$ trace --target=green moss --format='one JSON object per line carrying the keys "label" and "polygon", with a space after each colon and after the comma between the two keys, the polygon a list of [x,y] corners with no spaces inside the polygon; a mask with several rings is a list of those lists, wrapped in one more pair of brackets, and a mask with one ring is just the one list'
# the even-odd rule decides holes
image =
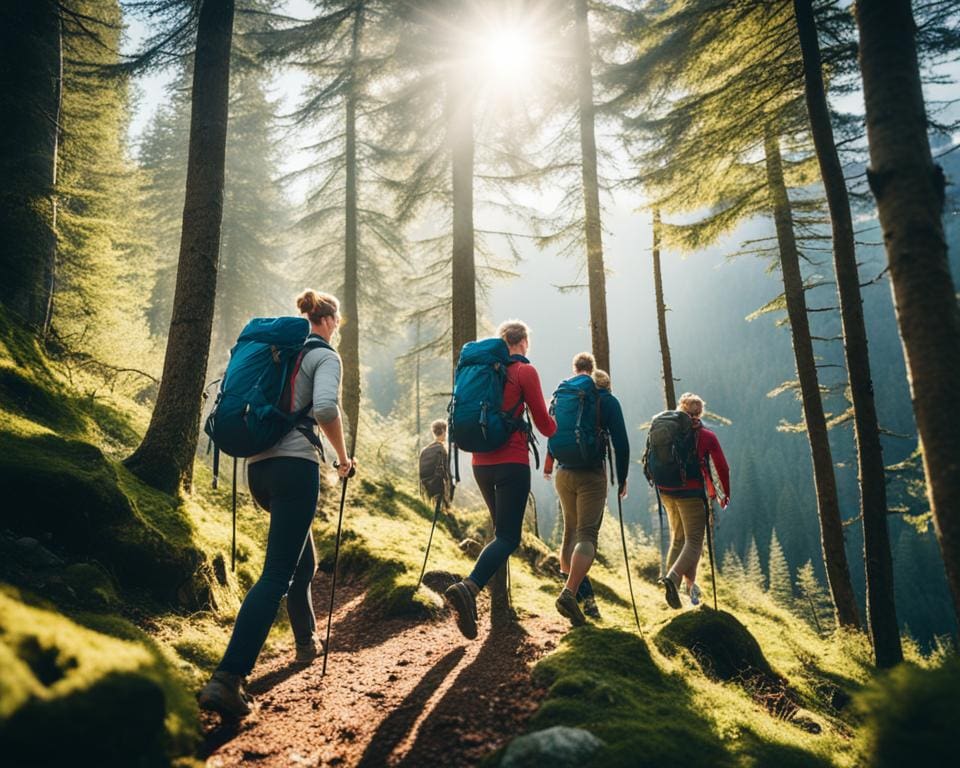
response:
{"label": "green moss", "polygon": [[534,730],[559,725],[585,728],[605,742],[606,746],[588,765],[594,766],[656,766],[678,764],[726,766],[735,764],[714,732],[704,724],[693,700],[693,694],[680,676],[665,674],[654,662],[644,641],[635,635],[617,630],[606,630],[588,626],[568,633],[558,652],[542,661],[534,670],[537,683],[549,686],[549,697],[533,719]]}
{"label": "green moss", "polygon": [[4,760],[16,765],[72,764],[80,754],[88,765],[167,765],[171,755],[191,752],[197,740],[196,707],[158,649],[141,632],[123,620],[89,616],[74,622],[55,612],[19,602],[23,596],[8,589],[0,593],[0,741]]}
{"label": "green moss", "polygon": [[958,693],[960,689],[960,659],[952,657],[939,667],[923,669],[910,665],[902,665],[880,677],[856,698],[856,708],[865,719],[860,734],[865,756],[865,763],[873,768],[892,768],[911,764],[920,760],[929,765],[948,765],[955,762],[957,752],[956,735]]}
{"label": "green moss", "polygon": [[698,610],[680,613],[659,631],[657,636],[658,648],[667,653],[673,652],[677,646],[687,649],[693,654],[705,674],[723,681],[728,681],[760,673],[768,677],[774,677],[774,673],[756,640],[738,619],[726,611],[715,611],[705,606]]}

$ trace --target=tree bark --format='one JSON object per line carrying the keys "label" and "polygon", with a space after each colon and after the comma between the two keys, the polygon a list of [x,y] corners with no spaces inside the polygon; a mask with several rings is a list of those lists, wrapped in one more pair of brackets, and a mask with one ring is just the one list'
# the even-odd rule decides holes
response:
{"label": "tree bark", "polygon": [[4,278],[0,283],[0,301],[40,338],[45,337],[51,316],[57,249],[57,203],[55,191],[57,176],[63,67],[62,26],[58,3],[51,0],[5,0],[0,8],[0,107],[6,116],[4,129],[0,134],[0,171],[3,181],[0,197],[0,267]]}
{"label": "tree bark", "polygon": [[845,354],[854,415],[854,432],[857,450],[866,575],[867,615],[877,667],[892,667],[903,660],[894,596],[894,576],[887,521],[886,479],[868,350],[868,341],[863,312],[851,209],[842,167],[835,143],[823,79],[819,42],[811,0],[794,0],[798,34],[803,60],[806,100],[813,138],[831,218],[834,262],[843,333]]}
{"label": "tree bark", "polygon": [[659,341],[661,355],[665,406],[667,410],[674,410],[676,406],[675,382],[673,376],[671,357],[667,333],[666,318],[666,309],[663,290],[660,254],[660,234],[661,220],[659,208],[653,211],[653,267]]}
{"label": "tree bark", "polygon": [[359,338],[358,257],[358,215],[356,117],[358,90],[356,69],[359,55],[359,41],[363,21],[362,5],[358,3],[354,16],[352,31],[348,81],[345,102],[345,245],[343,313],[348,321],[341,326],[339,350],[343,366],[342,400],[347,429],[353,437],[348,440],[347,445],[355,445],[359,421],[361,390]]}
{"label": "tree bark", "polygon": [[798,251],[794,235],[792,213],[784,179],[778,138],[768,126],[765,139],[765,154],[768,184],[779,247],[781,269],[807,434],[811,449],[825,567],[838,621],[841,626],[859,628],[860,623],[844,545],[844,538],[836,482],[811,337]]}
{"label": "tree bark", "polygon": [[172,494],[181,486],[190,489],[194,455],[198,439],[202,392],[209,351],[215,299],[223,207],[225,146],[227,133],[230,57],[235,0],[204,0],[200,8],[192,90],[190,139],[181,242],[172,316],[157,402],[145,438],[135,453],[126,460],[127,466],[145,482]]}
{"label": "tree bark", "polygon": [[916,29],[909,0],[859,0],[856,7],[870,159],[867,175],[876,201],[887,254],[897,319],[906,360],[916,422],[922,447],[928,496],[957,618],[960,622],[960,432],[944,411],[960,400],[960,311],[949,265],[942,218],[945,182],[943,172],[932,160],[915,43]]}
{"label": "tree bark", "polygon": [[590,38],[587,0],[574,0],[577,49],[576,65],[581,151],[582,182],[585,208],[585,227],[592,352],[599,368],[610,371],[610,358],[607,316],[598,171],[595,131],[595,107],[593,101],[591,42]]}

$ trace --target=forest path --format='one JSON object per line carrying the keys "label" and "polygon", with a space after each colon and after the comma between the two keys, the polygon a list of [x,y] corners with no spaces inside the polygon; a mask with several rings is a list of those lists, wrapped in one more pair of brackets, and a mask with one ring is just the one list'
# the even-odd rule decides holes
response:
{"label": "forest path", "polygon": [[[248,680],[248,690],[255,696],[259,712],[238,724],[221,723],[218,716],[204,713],[205,739],[201,754],[212,768],[243,765],[271,766],[472,766],[522,731],[546,693],[531,682],[531,663],[553,649],[569,625],[559,616],[526,616],[510,628],[490,634],[488,601],[481,599],[479,637],[471,642],[462,637],[448,613],[433,621],[407,618],[383,619],[363,603],[364,589],[354,582],[338,587],[326,677],[321,675],[322,657],[308,667],[291,664],[293,648],[258,666]],[[319,573],[313,586],[320,627],[325,630],[326,614],[321,607],[329,604],[329,575]]]}

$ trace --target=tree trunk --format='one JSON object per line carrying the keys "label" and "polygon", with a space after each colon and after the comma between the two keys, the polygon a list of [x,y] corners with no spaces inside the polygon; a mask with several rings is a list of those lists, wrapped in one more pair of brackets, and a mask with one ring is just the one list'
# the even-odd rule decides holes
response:
{"label": "tree trunk", "polygon": [[48,0],[5,0],[0,8],[0,101],[5,124],[0,134],[0,175],[3,179],[0,195],[0,273],[0,301],[41,338],[46,334],[51,315],[57,248],[57,204],[55,192],[57,172],[63,68],[62,29],[58,3]]}
{"label": "tree trunk", "polygon": [[419,456],[422,425],[421,420],[421,353],[420,349],[421,341],[421,335],[422,317],[417,314],[416,325],[416,346],[415,369],[415,429],[416,435],[414,447],[414,458]]}
{"label": "tree trunk", "polygon": [[158,398],[147,433],[137,451],[125,461],[128,467],[147,483],[172,494],[181,486],[190,489],[194,455],[198,438],[202,392],[209,351],[217,278],[217,270],[223,208],[225,147],[227,128],[230,58],[235,0],[205,0],[200,8],[191,103],[191,127],[182,232],[173,310]]}
{"label": "tree trunk", "polygon": [[780,254],[780,263],[807,433],[811,449],[824,561],[838,623],[843,626],[859,628],[858,611],[844,545],[844,536],[832,459],[811,337],[798,251],[794,235],[792,213],[784,180],[778,139],[768,126],[765,141],[767,177]]}
{"label": "tree trunk", "polygon": [[666,325],[666,308],[664,300],[660,256],[660,233],[661,221],[659,208],[653,211],[653,266],[659,340],[661,355],[664,393],[666,410],[674,410],[676,406],[676,397],[671,358]]}
{"label": "tree trunk", "polygon": [[346,167],[345,192],[345,255],[343,303],[343,313],[348,321],[341,326],[339,350],[343,366],[342,398],[346,427],[352,437],[348,439],[347,445],[355,445],[359,421],[361,390],[359,344],[358,253],[358,214],[356,129],[357,83],[356,67],[359,54],[359,41],[362,24],[362,6],[358,4],[353,21],[348,81],[345,103],[345,163]]}
{"label": "tree trunk", "polygon": [[588,0],[575,0],[575,18],[577,41],[577,90],[579,110],[582,179],[585,209],[585,222],[592,350],[599,368],[610,371],[610,357],[607,318],[600,201],[595,132],[595,109],[593,101],[591,45],[588,18]]}
{"label": "tree trunk", "polygon": [[922,448],[929,501],[958,621],[960,617],[960,435],[953,420],[944,414],[960,399],[960,311],[949,265],[942,219],[945,180],[942,170],[932,161],[915,42],[916,29],[909,0],[860,0],[856,5],[870,160],[867,175],[876,200],[887,253],[896,313],[906,359],[915,416]]}
{"label": "tree trunk", "polygon": [[867,335],[863,313],[851,210],[842,167],[836,147],[823,80],[819,43],[811,0],[794,0],[799,40],[803,59],[806,100],[813,137],[831,218],[834,262],[843,332],[845,355],[854,413],[854,431],[857,449],[866,575],[867,615],[877,667],[886,668],[899,664],[903,658],[894,599],[894,577],[887,522],[886,478],[870,366]]}

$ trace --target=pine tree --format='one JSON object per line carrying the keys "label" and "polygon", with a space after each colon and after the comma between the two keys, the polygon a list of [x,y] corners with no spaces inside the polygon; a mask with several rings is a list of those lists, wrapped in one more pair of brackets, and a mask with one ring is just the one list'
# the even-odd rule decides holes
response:
{"label": "pine tree", "polygon": [[755,537],[751,537],[744,564],[744,576],[747,583],[756,587],[761,590],[766,590],[766,580],[762,568],[759,552]]}
{"label": "pine tree", "polygon": [[790,569],[774,529],[771,536],[768,561],[769,587],[768,591],[777,603],[785,607],[790,607],[793,602],[793,589]]}
{"label": "pine tree", "polygon": [[55,0],[4,0],[0,5],[0,106],[5,127],[0,133],[0,229],[0,269],[4,277],[0,284],[0,301],[41,338],[45,335],[49,321],[57,250],[57,211],[56,188],[63,67],[63,25],[61,4]]}
{"label": "pine tree", "polygon": [[887,253],[899,328],[905,351],[915,416],[923,447],[928,492],[958,621],[960,617],[960,473],[957,462],[960,455],[960,436],[949,419],[943,419],[942,406],[960,399],[960,314],[948,259],[942,219],[945,181],[942,169],[933,162],[927,131],[928,123],[921,86],[916,41],[917,29],[909,0],[861,0],[856,6],[870,161],[868,177],[877,205]]}
{"label": "pine tree", "polygon": [[797,571],[796,586],[797,597],[795,605],[799,614],[809,620],[818,633],[823,634],[829,627],[829,600],[816,576],[812,562],[809,560]]}
{"label": "pine tree", "polygon": [[745,570],[743,562],[732,547],[729,547],[724,554],[720,570],[729,583],[737,583],[743,580],[745,576]]}
{"label": "pine tree", "polygon": [[193,460],[198,438],[201,399],[208,358],[216,290],[217,268],[223,208],[224,161],[227,127],[230,57],[234,10],[234,0],[204,0],[198,14],[192,97],[190,144],[176,290],[160,388],[151,421],[141,445],[124,463],[145,482],[170,493],[192,485]]}
{"label": "pine tree", "polygon": [[662,280],[660,244],[660,230],[661,222],[659,209],[654,209],[653,214],[653,246],[652,255],[659,342],[660,347],[665,406],[668,411],[676,408],[676,396],[671,357],[666,324],[666,315],[667,309],[664,299],[664,294]]}

